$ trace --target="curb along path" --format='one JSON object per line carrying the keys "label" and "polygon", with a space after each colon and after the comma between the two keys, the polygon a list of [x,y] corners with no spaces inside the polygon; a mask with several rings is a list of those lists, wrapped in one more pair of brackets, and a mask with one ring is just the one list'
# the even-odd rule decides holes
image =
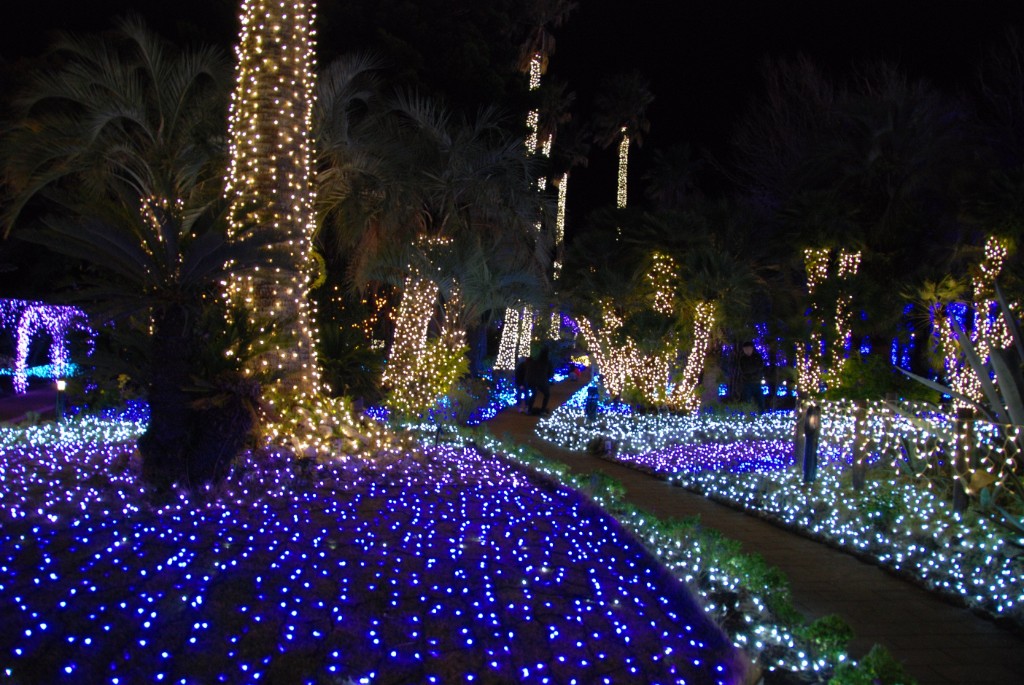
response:
{"label": "curb along path", "polygon": [[[699,515],[702,524],[742,543],[743,552],[760,554],[767,563],[780,569],[789,579],[794,606],[810,619],[838,613],[856,633],[849,647],[852,656],[859,659],[875,642],[884,645],[922,685],[1006,685],[1024,682],[1024,641],[997,625],[866,562],[689,491],[676,487],[636,470],[582,453],[564,450],[547,443],[533,432],[538,418],[507,409],[486,424],[495,436],[510,438],[568,466],[575,473],[602,472],[624,485],[627,501],[664,519]],[[558,406],[580,387],[581,383],[567,382],[552,386],[551,406]]]}

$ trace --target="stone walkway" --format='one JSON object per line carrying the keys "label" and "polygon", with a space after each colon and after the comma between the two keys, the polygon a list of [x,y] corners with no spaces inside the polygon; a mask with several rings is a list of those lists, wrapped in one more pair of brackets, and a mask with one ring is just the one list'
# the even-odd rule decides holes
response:
{"label": "stone walkway", "polygon": [[[810,619],[834,613],[843,617],[856,632],[849,651],[859,659],[875,642],[884,645],[922,685],[1005,685],[1024,682],[1024,640],[988,620],[956,606],[870,564],[766,522],[634,470],[581,453],[559,449],[537,437],[533,431],[537,418],[506,409],[487,424],[494,435],[527,445],[581,473],[602,472],[624,484],[628,501],[665,519],[699,515],[703,524],[741,542],[745,552],[759,554],[770,564],[779,568],[789,578],[795,607]],[[552,406],[557,406],[581,386],[571,381],[552,387]]]}

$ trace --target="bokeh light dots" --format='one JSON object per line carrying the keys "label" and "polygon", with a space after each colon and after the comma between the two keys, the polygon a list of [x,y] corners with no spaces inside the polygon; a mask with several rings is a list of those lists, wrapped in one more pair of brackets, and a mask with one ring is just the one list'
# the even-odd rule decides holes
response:
{"label": "bokeh light dots", "polygon": [[[847,355],[852,343],[853,297],[845,290],[837,296],[835,319],[836,343],[832,351],[832,360],[830,370],[830,374],[834,376],[841,374],[847,360]],[[839,250],[837,275],[840,280],[845,281],[856,276],[859,270],[861,259],[861,253]]]}
{"label": "bokeh light dots", "polygon": [[394,682],[595,682],[738,682],[741,674],[731,647],[677,580],[661,571],[635,539],[573,490],[536,480],[497,456],[452,447],[393,454],[373,460],[302,465],[287,457],[245,458],[217,490],[178,495],[161,504],[152,503],[130,470],[132,442],[104,445],[113,435],[97,436],[99,441],[6,448],[0,466],[6,487],[0,495],[0,603],[6,629],[0,633],[0,674],[16,682],[336,682],[340,679]]}
{"label": "bokeh light dots", "polygon": [[627,204],[628,162],[630,139],[626,127],[622,127],[621,132],[622,137],[620,141],[618,153],[618,172],[617,183],[616,204],[617,208],[625,208]]}
{"label": "bokeh light dots", "polygon": [[698,302],[694,308],[694,341],[683,372],[682,378],[672,392],[672,401],[674,405],[680,407],[689,412],[695,412],[699,409],[700,401],[698,390],[710,348],[710,338],[714,327],[716,312],[716,304],[712,302]]}
{"label": "bokeh light dots", "polygon": [[91,354],[95,345],[95,332],[88,324],[88,318],[83,310],[72,306],[50,305],[41,302],[12,299],[1,299],[0,304],[0,327],[9,330],[13,329],[15,334],[15,358],[12,373],[14,391],[19,394],[26,392],[28,387],[28,362],[31,343],[40,332],[44,332],[50,338],[48,375],[52,379],[65,378],[71,375],[72,367],[69,356],[68,336],[74,332],[84,333],[87,346],[86,354]]}
{"label": "bokeh light dots", "polygon": [[513,308],[506,308],[499,347],[494,367],[496,371],[501,370],[510,371],[516,367],[519,336],[519,312]]}
{"label": "bokeh light dots", "polygon": [[[972,285],[974,320],[974,327],[962,326],[964,333],[969,335],[978,357],[987,364],[992,349],[1002,349],[1012,346],[1012,338],[1001,313],[992,317],[990,313],[996,304],[994,297],[995,282],[1002,270],[1009,248],[1008,240],[995,236],[989,236],[984,247],[984,258],[978,266],[978,271],[971,279]],[[978,402],[983,400],[984,394],[979,380],[969,364],[964,361],[954,326],[954,317],[947,315],[938,318],[936,324],[941,326],[941,346],[945,357],[944,368],[949,386],[958,393]],[[971,405],[954,396],[954,405],[965,408]]]}
{"label": "bokeh light dots", "polygon": [[[582,413],[586,387],[536,426],[538,435],[566,449],[582,450],[595,437],[609,438],[617,444],[613,459],[716,498],[733,503],[871,558],[878,563],[912,575],[937,592],[952,595],[978,609],[1024,623],[1024,582],[1016,547],[1007,540],[1012,534],[979,515],[961,516],[929,484],[945,474],[935,470],[950,459],[957,440],[971,439],[969,450],[977,455],[978,465],[1004,487],[1013,488],[1007,475],[1017,467],[1019,428],[973,421],[972,430],[958,437],[954,422],[929,406],[905,403],[897,414],[883,402],[870,403],[860,427],[861,451],[881,476],[868,482],[863,493],[854,492],[842,476],[852,462],[857,411],[851,403],[824,403],[820,458],[824,467],[810,491],[803,487],[801,475],[793,468],[793,411],[726,417],[633,414],[620,405],[603,404],[596,421],[587,424]],[[886,467],[915,476],[901,479],[886,473]],[[1016,544],[1024,547],[1024,536],[1017,535]]]}
{"label": "bokeh light dots", "polygon": [[226,192],[233,202],[233,234],[242,240],[249,227],[271,228],[280,234],[278,249],[268,250],[263,266],[251,273],[234,277],[228,290],[232,298],[245,304],[263,334],[281,337],[277,348],[258,362],[262,370],[273,372],[280,380],[275,381],[270,401],[285,405],[306,402],[318,395],[320,379],[315,350],[317,333],[313,325],[315,316],[307,296],[312,274],[312,237],[316,226],[312,172],[311,120],[314,95],[315,2],[311,0],[278,1],[268,0],[243,0],[241,7],[241,30],[236,52],[236,86],[232,95],[229,123],[231,161]]}

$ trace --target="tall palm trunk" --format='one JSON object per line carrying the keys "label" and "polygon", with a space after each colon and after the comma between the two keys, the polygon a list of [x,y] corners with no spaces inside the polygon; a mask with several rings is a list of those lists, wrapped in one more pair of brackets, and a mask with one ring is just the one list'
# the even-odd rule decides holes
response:
{"label": "tall palm trunk", "polygon": [[285,402],[319,392],[319,375],[316,360],[312,308],[307,297],[311,274],[312,235],[315,227],[310,130],[314,96],[313,43],[315,0],[282,3],[265,0],[242,0],[242,29],[237,50],[236,84],[229,123],[232,145],[232,160],[229,172],[229,192],[234,195],[236,211],[246,214],[236,231],[243,231],[246,225],[270,226],[278,232],[282,249],[267,254],[265,269],[232,283],[234,294],[252,308],[256,325],[266,326],[266,334],[275,338],[275,348],[257,364],[276,375]]}
{"label": "tall palm trunk", "polygon": [[168,484],[184,474],[186,453],[189,443],[191,412],[185,388],[189,380],[190,366],[189,361],[191,342],[189,318],[184,308],[176,303],[157,308],[152,315],[153,333],[151,348],[152,355],[148,396],[150,408],[150,420],[146,431],[137,444],[143,458],[143,470],[147,480],[159,484]]}

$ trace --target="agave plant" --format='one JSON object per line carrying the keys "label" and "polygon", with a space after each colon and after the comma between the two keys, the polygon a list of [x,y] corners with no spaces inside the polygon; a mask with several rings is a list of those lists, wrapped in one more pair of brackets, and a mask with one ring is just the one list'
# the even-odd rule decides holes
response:
{"label": "agave plant", "polygon": [[[1008,349],[992,349],[987,360],[982,358],[975,344],[955,319],[951,320],[965,361],[979,382],[985,397],[985,402],[980,402],[932,380],[901,370],[905,374],[933,389],[948,395],[973,408],[999,429],[1005,439],[1007,448],[998,463],[993,463],[991,470],[977,469],[969,479],[962,473],[957,474],[967,492],[978,497],[981,507],[996,523],[1007,528],[1020,538],[1015,543],[1021,545],[1024,540],[1024,484],[1021,477],[1021,462],[1016,458],[1024,449],[1024,385],[1021,369],[1024,365],[1024,341],[1019,324],[997,283],[995,288],[998,304],[1013,343]],[[999,503],[1007,501],[1011,502],[1008,509]]]}

